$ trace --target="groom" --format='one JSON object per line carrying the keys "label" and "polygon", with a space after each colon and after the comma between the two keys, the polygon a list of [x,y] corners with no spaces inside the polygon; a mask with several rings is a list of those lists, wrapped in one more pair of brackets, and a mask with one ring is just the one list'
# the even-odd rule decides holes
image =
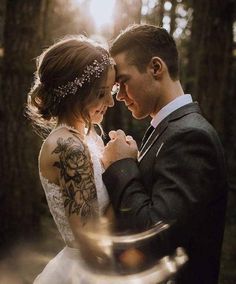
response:
{"label": "groom", "polygon": [[198,104],[194,102],[189,94],[184,94],[179,80],[178,61],[178,54],[174,40],[164,29],[149,25],[134,25],[129,27],[118,36],[113,43],[110,51],[117,65],[117,80],[120,85],[120,91],[117,96],[117,100],[123,101],[135,119],[141,119],[148,116],[152,118],[150,126],[143,140],[137,160],[135,159],[136,145],[132,140],[126,141],[126,136],[121,130],[109,133],[111,138],[105,149],[103,161],[106,169],[103,175],[103,179],[107,187],[117,218],[123,218],[130,227],[136,229],[144,229],[161,220],[168,222],[174,221],[166,236],[168,242],[174,248],[180,246],[185,248],[189,258],[188,264],[177,276],[174,283],[187,284],[214,284],[218,283],[221,250],[224,228],[224,224],[227,194],[227,184],[223,151],[217,133],[201,114]]}

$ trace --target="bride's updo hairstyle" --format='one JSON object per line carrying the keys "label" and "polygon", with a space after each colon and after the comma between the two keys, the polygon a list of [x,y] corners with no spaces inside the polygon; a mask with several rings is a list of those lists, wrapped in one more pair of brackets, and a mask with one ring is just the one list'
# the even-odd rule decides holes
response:
{"label": "bride's updo hairstyle", "polygon": [[89,117],[88,108],[91,103],[97,98],[98,90],[101,84],[106,78],[109,66],[114,65],[107,50],[97,43],[84,36],[80,35],[67,37],[54,44],[44,51],[36,60],[36,71],[33,86],[28,94],[28,98],[26,110],[27,115],[31,120],[35,130],[41,136],[45,137],[62,117],[82,118],[89,129],[91,128],[91,122]]}

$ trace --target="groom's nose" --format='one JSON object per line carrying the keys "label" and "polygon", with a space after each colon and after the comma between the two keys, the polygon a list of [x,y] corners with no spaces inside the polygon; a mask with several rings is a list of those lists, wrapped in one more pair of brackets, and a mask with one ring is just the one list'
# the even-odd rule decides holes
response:
{"label": "groom's nose", "polygon": [[120,83],[120,87],[119,91],[116,96],[116,99],[119,101],[123,101],[125,98],[127,94],[126,91],[126,89],[123,83]]}

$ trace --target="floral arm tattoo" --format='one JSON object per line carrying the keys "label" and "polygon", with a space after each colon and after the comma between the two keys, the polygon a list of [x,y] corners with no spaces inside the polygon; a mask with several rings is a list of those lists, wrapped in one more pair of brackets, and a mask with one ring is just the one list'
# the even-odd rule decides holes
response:
{"label": "floral arm tattoo", "polygon": [[58,154],[59,160],[54,163],[54,166],[60,170],[60,183],[61,183],[64,200],[64,206],[67,213],[69,217],[76,215],[80,217],[83,223],[87,220],[97,215],[97,198],[96,189],[94,181],[94,176],[92,164],[89,152],[86,146],[84,146],[79,138],[74,135],[74,137],[70,137],[66,139],[60,137],[57,141],[57,146],[52,153]]}

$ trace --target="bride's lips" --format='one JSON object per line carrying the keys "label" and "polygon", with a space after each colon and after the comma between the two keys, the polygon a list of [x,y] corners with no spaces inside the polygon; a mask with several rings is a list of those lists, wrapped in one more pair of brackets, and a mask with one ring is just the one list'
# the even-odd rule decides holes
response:
{"label": "bride's lips", "polygon": [[102,114],[105,114],[107,110],[107,107],[104,107],[101,111]]}

